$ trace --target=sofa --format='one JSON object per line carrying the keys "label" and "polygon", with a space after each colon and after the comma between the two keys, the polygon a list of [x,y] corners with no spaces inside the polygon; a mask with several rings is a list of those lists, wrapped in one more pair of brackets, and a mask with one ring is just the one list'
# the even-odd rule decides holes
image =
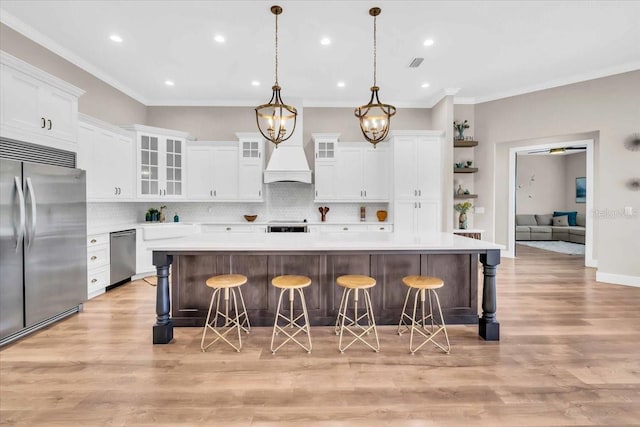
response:
{"label": "sofa", "polygon": [[569,225],[568,216],[556,214],[516,214],[516,241],[541,240],[557,240],[585,244],[585,214],[575,214],[575,225]]}

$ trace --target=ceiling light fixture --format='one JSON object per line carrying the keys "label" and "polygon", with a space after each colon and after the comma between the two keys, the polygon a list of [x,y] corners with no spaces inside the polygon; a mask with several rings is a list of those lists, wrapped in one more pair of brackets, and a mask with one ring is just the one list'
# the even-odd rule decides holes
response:
{"label": "ceiling light fixture", "polygon": [[251,85],[254,86],[260,86],[260,82],[255,80],[251,82]]}
{"label": "ceiling light fixture", "polygon": [[434,45],[434,40],[432,39],[426,39],[423,44],[425,46],[430,46]]}
{"label": "ceiling light fixture", "polygon": [[340,82],[337,83],[337,87],[343,88],[346,85],[345,82],[340,81]]}
{"label": "ceiling light fixture", "polygon": [[381,8],[376,7],[369,9],[369,14],[374,17],[373,34],[373,85],[371,89],[372,94],[368,104],[356,108],[354,113],[359,119],[361,130],[366,140],[374,145],[384,140],[388,135],[390,128],[390,118],[396,113],[396,109],[393,105],[380,103],[378,94],[379,88],[376,84],[377,80],[376,69],[377,54],[376,50],[377,46],[376,33],[376,18],[381,12]]}
{"label": "ceiling light fixture", "polygon": [[113,34],[108,38],[112,41],[118,43],[122,43],[123,41],[123,40],[120,36],[116,34]]}
{"label": "ceiling light fixture", "polygon": [[278,147],[278,144],[290,138],[294,134],[297,117],[297,111],[293,106],[287,105],[282,101],[280,92],[281,88],[278,82],[278,16],[284,11],[280,6],[274,5],[270,10],[275,16],[275,82],[272,88],[273,92],[269,103],[261,105],[255,108],[256,114],[256,120],[260,133],[268,140]]}
{"label": "ceiling light fixture", "polygon": [[174,86],[175,84],[174,82],[170,80],[166,80],[165,83],[165,85],[170,86]]}
{"label": "ceiling light fixture", "polygon": [[224,36],[220,35],[216,35],[215,37],[214,35],[214,41],[216,41],[218,43],[224,43],[226,40]]}
{"label": "ceiling light fixture", "polygon": [[321,45],[322,45],[326,46],[331,44],[331,39],[327,37],[325,37],[320,40]]}
{"label": "ceiling light fixture", "polygon": [[428,83],[424,83],[420,86],[423,88],[427,88],[430,87],[430,84]]}

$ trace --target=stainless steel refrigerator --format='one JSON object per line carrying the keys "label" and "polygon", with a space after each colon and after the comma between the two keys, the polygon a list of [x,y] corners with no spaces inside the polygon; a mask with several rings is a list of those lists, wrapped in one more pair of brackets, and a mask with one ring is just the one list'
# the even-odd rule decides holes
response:
{"label": "stainless steel refrigerator", "polygon": [[0,346],[23,335],[80,309],[87,296],[86,205],[85,172],[78,169],[4,159],[0,158]]}

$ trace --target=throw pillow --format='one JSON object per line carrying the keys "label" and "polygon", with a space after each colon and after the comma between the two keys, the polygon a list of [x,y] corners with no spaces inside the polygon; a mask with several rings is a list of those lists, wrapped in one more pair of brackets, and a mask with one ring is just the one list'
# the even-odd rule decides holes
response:
{"label": "throw pillow", "polygon": [[553,217],[553,225],[556,226],[566,227],[569,226],[568,217],[569,216],[565,215],[563,216],[557,216]]}
{"label": "throw pillow", "polygon": [[551,225],[552,225],[552,215],[550,214],[545,214],[541,215],[536,213],[535,217],[538,225],[544,226]]}
{"label": "throw pillow", "polygon": [[568,220],[569,226],[575,226],[577,225],[576,221],[577,217],[577,211],[566,212],[554,211],[553,215],[554,217],[561,216],[568,216]]}

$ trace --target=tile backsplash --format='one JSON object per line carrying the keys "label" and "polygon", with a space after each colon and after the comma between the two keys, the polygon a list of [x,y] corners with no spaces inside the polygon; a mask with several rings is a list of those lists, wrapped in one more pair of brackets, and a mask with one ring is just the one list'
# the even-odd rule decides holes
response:
{"label": "tile backsplash", "polygon": [[376,210],[389,209],[389,203],[314,203],[313,185],[291,182],[266,184],[264,202],[252,203],[204,202],[182,202],[178,201],[156,202],[122,202],[88,203],[87,209],[89,225],[102,225],[143,222],[146,211],[152,207],[159,208],[162,204],[167,206],[165,212],[167,222],[173,221],[173,217],[177,212],[181,222],[244,222],[244,214],[258,214],[258,222],[273,221],[301,221],[305,219],[309,222],[320,222],[319,206],[329,206],[330,210],[327,216],[327,222],[356,222],[360,220],[360,206],[366,206],[366,221],[376,221]]}

